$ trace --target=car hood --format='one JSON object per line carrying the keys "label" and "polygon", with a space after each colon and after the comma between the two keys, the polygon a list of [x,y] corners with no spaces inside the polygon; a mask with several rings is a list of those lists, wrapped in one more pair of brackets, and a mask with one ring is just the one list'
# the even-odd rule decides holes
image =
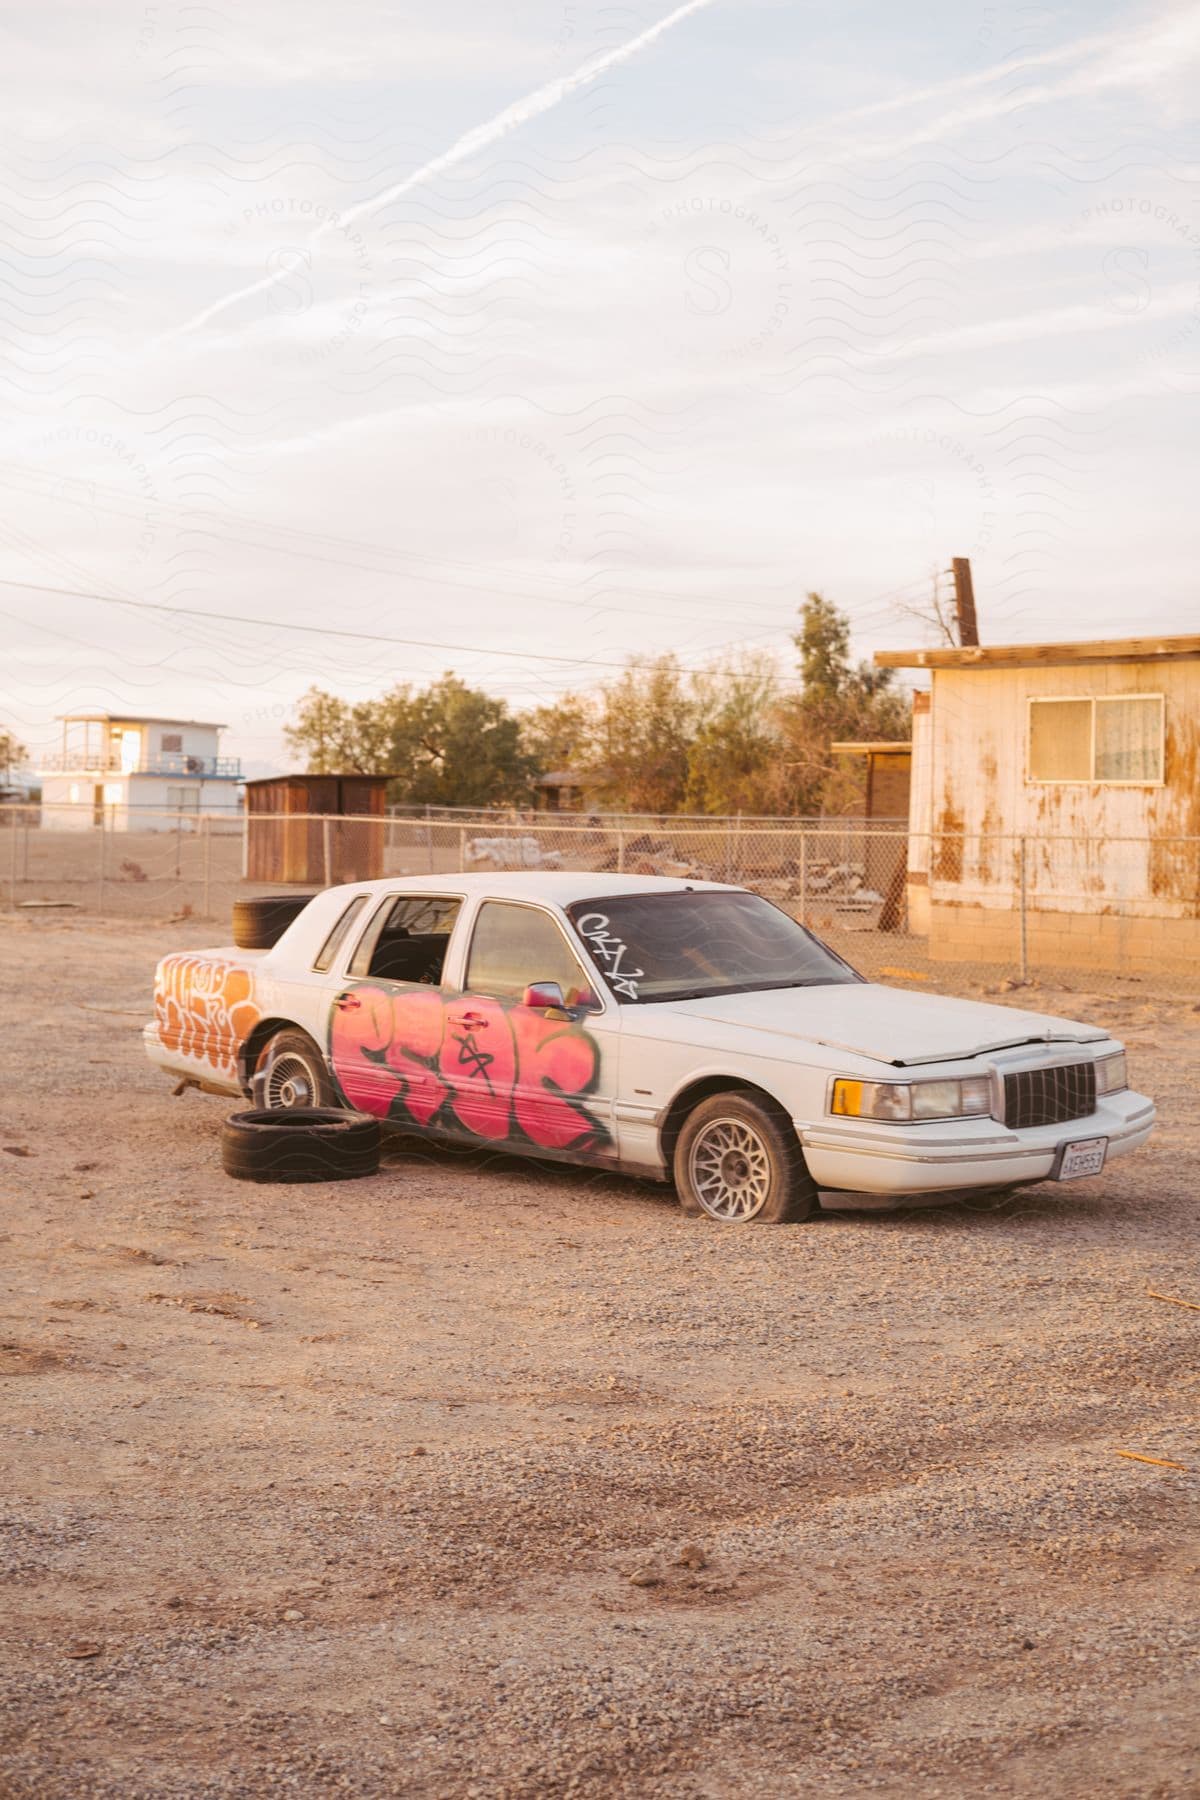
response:
{"label": "car hood", "polygon": [[851,983],[807,988],[779,989],[667,1003],[667,1010],[733,1027],[819,1044],[899,1066],[969,1058],[984,1052],[1030,1043],[1096,1042],[1108,1036],[1101,1028],[1034,1012],[863,983]]}

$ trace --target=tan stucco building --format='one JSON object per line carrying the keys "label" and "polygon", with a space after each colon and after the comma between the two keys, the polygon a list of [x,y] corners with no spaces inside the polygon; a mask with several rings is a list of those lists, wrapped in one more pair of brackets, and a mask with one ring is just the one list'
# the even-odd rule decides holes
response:
{"label": "tan stucco building", "polygon": [[1200,635],[877,653],[880,666],[929,670],[931,690],[915,695],[908,868],[909,929],[929,935],[931,955],[948,960],[1009,960],[1018,956],[1023,929],[1029,956],[1040,963],[1156,969],[1200,956]]}

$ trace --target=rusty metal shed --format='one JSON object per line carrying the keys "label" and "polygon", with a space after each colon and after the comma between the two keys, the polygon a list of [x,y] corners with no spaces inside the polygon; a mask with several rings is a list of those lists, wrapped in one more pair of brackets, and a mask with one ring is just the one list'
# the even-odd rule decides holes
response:
{"label": "rusty metal shed", "polygon": [[261,883],[296,883],[329,885],[376,878],[383,875],[388,775],[336,774],[297,774],[246,781],[246,840],[245,879]]}

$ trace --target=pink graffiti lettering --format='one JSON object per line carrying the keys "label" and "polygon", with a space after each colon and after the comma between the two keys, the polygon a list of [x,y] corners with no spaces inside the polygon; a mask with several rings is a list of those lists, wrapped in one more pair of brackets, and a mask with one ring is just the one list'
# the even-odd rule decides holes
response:
{"label": "pink graffiti lettering", "polygon": [[596,1040],[577,1023],[545,1018],[540,1012],[469,995],[449,999],[434,991],[388,991],[365,983],[352,989],[358,1008],[333,1010],[329,1058],[339,1086],[348,1103],[394,1121],[461,1129],[492,1142],[515,1138],[549,1150],[564,1150],[607,1141],[603,1128],[586,1106],[600,1073]]}

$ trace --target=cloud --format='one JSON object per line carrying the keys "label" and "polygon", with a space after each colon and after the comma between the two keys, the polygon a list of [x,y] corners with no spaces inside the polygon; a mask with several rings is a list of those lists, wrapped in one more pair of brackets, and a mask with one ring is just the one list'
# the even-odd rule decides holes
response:
{"label": "cloud", "polygon": [[[279,621],[276,630],[9,593],[5,667],[22,738],[36,740],[63,695],[231,719],[230,751],[269,761],[291,702],[314,679],[358,696],[454,666],[523,702],[593,679],[596,664],[674,647],[690,662],[739,633],[790,654],[786,635],[803,589],[822,585],[884,642],[906,631],[878,596],[921,588],[932,564],[969,552],[988,629],[1034,620],[1051,599],[1068,632],[1115,606],[1128,567],[1154,539],[1153,629],[1183,625],[1192,602],[1191,507],[1179,484],[1193,454],[1200,230],[1190,161],[1165,126],[1189,21],[1118,5],[1111,31],[991,57],[963,35],[938,46],[945,79],[900,85],[911,25],[879,2],[851,41],[833,8],[724,8],[625,67],[610,56],[650,16],[577,11],[566,43],[561,6],[429,16],[410,34],[392,9],[339,9],[311,0],[274,63],[266,54],[280,11],[225,14],[226,56],[180,80],[179,31],[141,53],[94,11],[68,57],[45,22],[12,51],[10,85],[65,130],[78,96],[87,139],[23,143],[6,191],[10,237],[0,278],[4,575]],[[481,88],[544,92],[546,71],[595,66],[604,71],[522,133],[506,111],[431,181],[394,172],[431,167]],[[290,632],[326,619],[364,631],[477,646],[468,653],[377,647]],[[808,71],[817,92],[766,118],[765,64]],[[153,342],[154,321],[207,315],[207,325]],[[496,651],[524,646],[563,661],[524,667]],[[338,222],[312,240],[318,206]],[[205,296],[244,295],[212,315]],[[820,69],[805,64],[817,20]],[[105,91],[89,112],[89,68]]]}
{"label": "cloud", "polygon": [[[335,228],[325,222],[315,228],[307,242],[314,244],[332,229],[349,230],[357,221],[379,211],[418,188],[453,169],[554,108],[643,51],[686,18],[710,6],[715,0],[685,0],[668,14],[617,47],[591,57],[568,75],[549,81],[484,122],[460,135],[448,148],[378,194],[350,208]],[[237,291],[201,310],[169,335],[196,330],[220,312],[274,285],[273,274]]]}

